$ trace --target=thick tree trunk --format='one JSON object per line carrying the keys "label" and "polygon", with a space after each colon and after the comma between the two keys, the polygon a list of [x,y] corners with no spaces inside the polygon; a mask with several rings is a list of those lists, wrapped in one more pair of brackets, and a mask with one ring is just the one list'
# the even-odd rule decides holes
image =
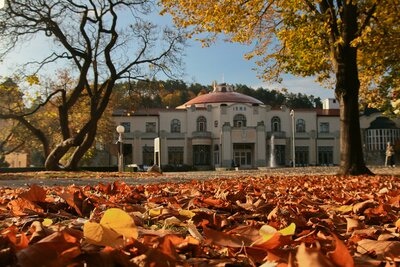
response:
{"label": "thick tree trunk", "polygon": [[357,59],[357,48],[351,45],[356,35],[357,29],[357,8],[356,4],[344,2],[343,17],[344,24],[342,35],[343,43],[339,44],[335,47],[336,61],[336,85],[335,92],[340,102],[340,147],[341,153],[339,174],[344,175],[354,175],[373,174],[365,165],[363,154],[361,138],[361,133],[359,117],[359,91],[360,83],[358,78]]}
{"label": "thick tree trunk", "polygon": [[71,147],[73,147],[74,141],[73,137],[69,139],[64,141],[56,146],[50,153],[47,157],[45,162],[45,166],[46,170],[52,171],[56,171],[63,170],[64,168],[61,164],[60,166],[60,161],[64,155],[68,152]]}
{"label": "thick tree trunk", "polygon": [[91,129],[90,129],[81,145],[76,148],[70,160],[66,166],[65,165],[65,169],[73,171],[78,170],[78,165],[80,161],[87,151],[89,150],[93,143],[95,139],[97,130],[97,123],[95,123],[93,128]]}
{"label": "thick tree trunk", "polygon": [[340,121],[341,125],[340,130],[340,147],[341,153],[339,174],[344,175],[353,175],[372,174],[372,172],[366,167],[363,156],[360,128],[358,101],[358,94],[353,92],[357,90],[348,90],[347,94],[342,94],[339,99],[340,103]]}

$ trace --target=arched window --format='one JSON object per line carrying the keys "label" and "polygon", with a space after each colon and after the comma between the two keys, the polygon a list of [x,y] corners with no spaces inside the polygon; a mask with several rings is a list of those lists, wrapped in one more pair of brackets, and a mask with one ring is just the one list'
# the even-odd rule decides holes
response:
{"label": "arched window", "polygon": [[180,133],[181,131],[181,124],[180,120],[176,119],[173,119],[171,122],[171,132],[174,133]]}
{"label": "arched window", "polygon": [[297,119],[296,124],[296,132],[304,132],[306,131],[305,124],[305,120],[303,119]]}
{"label": "arched window", "polygon": [[246,117],[242,114],[236,114],[233,119],[233,123],[234,127],[246,127]]}
{"label": "arched window", "polygon": [[276,116],[271,119],[271,128],[272,132],[280,132],[281,130],[281,121],[279,117]]}
{"label": "arched window", "polygon": [[197,118],[197,131],[200,132],[205,132],[207,129],[206,125],[207,121],[205,117],[203,116],[201,116]]}

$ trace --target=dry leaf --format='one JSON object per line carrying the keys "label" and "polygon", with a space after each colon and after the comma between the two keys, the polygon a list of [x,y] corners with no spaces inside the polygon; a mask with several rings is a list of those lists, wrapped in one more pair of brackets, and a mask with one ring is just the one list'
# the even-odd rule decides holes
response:
{"label": "dry leaf", "polygon": [[190,218],[194,217],[196,214],[193,212],[189,210],[179,210],[179,214],[182,216],[184,216]]}
{"label": "dry leaf", "polygon": [[45,202],[46,196],[46,190],[45,190],[41,187],[35,184],[32,184],[29,190],[25,192],[20,194],[20,197],[28,200],[34,202]]}
{"label": "dry leaf", "polygon": [[400,229],[400,219],[399,219],[395,222],[395,226]]}
{"label": "dry leaf", "polygon": [[353,212],[356,214],[362,214],[366,209],[374,206],[375,204],[374,200],[370,200],[372,199],[369,200],[354,204],[353,207]]}
{"label": "dry leaf", "polygon": [[341,206],[335,209],[338,211],[342,213],[348,213],[352,211],[353,211],[353,206],[349,205],[345,205]]}
{"label": "dry leaf", "polygon": [[362,223],[360,223],[360,221],[356,219],[352,218],[345,218],[347,222],[347,233],[348,233],[356,229],[360,229],[362,227]]}
{"label": "dry leaf", "polygon": [[335,241],[335,249],[333,252],[327,253],[330,258],[337,266],[342,267],[354,267],[354,261],[347,248],[343,242],[335,235],[333,234]]}
{"label": "dry leaf", "polygon": [[18,262],[18,266],[24,267],[41,266],[65,266],[71,263],[72,259],[81,254],[81,252],[77,239],[65,232],[55,232],[55,233],[28,247],[22,250],[17,253]]}
{"label": "dry leaf", "polygon": [[368,239],[363,239],[357,243],[357,252],[361,253],[362,254],[375,253],[373,254],[377,256],[377,258],[382,260],[386,258],[387,257],[395,257],[399,258],[400,256],[400,241],[379,241]]}
{"label": "dry leaf", "polygon": [[307,249],[304,243],[302,243],[299,247],[297,252],[296,257],[298,264],[299,267],[334,267],[334,266],[319,250],[313,249]]}
{"label": "dry leaf", "polygon": [[232,235],[222,232],[218,231],[205,227],[203,227],[204,235],[206,236],[207,240],[217,245],[226,247],[239,248],[246,246],[250,246],[251,245],[251,241],[246,238],[238,236]]}
{"label": "dry leaf", "polygon": [[132,238],[136,239],[138,235],[137,229],[135,225],[132,217],[124,211],[120,209],[116,208],[111,208],[106,211],[103,216],[99,223],[91,222],[86,222],[84,225],[83,232],[86,239],[89,243],[97,245],[105,246],[118,247],[122,246],[127,238]]}
{"label": "dry leaf", "polygon": [[288,226],[278,231],[273,227],[269,225],[264,225],[260,228],[259,233],[262,238],[262,242],[267,241],[271,238],[277,233],[281,234],[279,235],[287,236],[294,235],[296,229],[296,225],[293,223],[292,223]]}
{"label": "dry leaf", "polygon": [[29,211],[33,211],[35,212],[42,213],[43,211],[43,209],[29,200],[28,200],[24,198],[18,198],[14,200],[13,200],[8,203],[8,207],[11,209],[12,213],[16,216],[21,216],[29,214]]}
{"label": "dry leaf", "polygon": [[202,242],[203,240],[204,242],[204,238],[203,237],[197,229],[195,225],[194,226],[193,222],[189,221],[188,224],[188,230],[191,235],[192,236],[196,239]]}

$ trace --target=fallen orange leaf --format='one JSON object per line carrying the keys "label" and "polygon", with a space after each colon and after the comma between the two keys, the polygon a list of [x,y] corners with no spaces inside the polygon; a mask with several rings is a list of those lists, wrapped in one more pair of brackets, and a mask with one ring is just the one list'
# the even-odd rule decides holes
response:
{"label": "fallen orange leaf", "polygon": [[354,261],[349,251],[343,242],[334,234],[333,234],[335,241],[335,250],[332,252],[328,253],[328,255],[337,266],[342,267],[354,267]]}

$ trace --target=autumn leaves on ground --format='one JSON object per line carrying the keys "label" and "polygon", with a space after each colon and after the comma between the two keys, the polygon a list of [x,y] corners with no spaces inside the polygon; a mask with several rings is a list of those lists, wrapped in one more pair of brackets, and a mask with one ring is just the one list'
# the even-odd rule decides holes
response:
{"label": "autumn leaves on ground", "polygon": [[400,179],[395,176],[353,177],[323,176],[265,176],[247,177],[163,184],[129,186],[121,182],[94,186],[44,187],[33,185],[25,189],[1,188],[0,266],[226,266],[394,266],[400,262]]}

